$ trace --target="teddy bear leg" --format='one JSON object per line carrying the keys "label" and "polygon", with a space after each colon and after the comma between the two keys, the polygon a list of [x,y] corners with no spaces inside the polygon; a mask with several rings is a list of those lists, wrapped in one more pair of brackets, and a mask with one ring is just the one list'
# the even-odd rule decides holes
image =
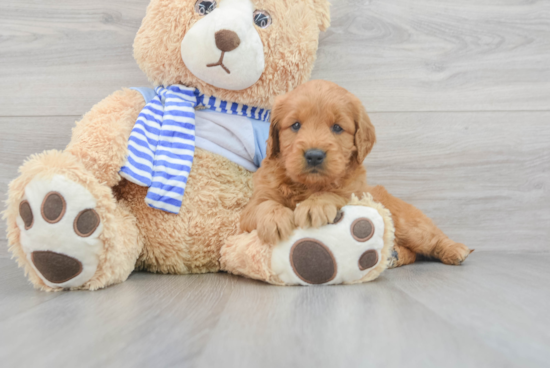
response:
{"label": "teddy bear leg", "polygon": [[57,151],[50,151],[34,156],[20,168],[21,175],[10,184],[7,210],[5,216],[8,222],[8,238],[11,252],[18,258],[19,265],[24,268],[31,281],[36,287],[49,291],[68,289],[97,289],[116,283],[124,281],[132,271],[141,249],[135,219],[123,203],[117,203],[113,197],[111,188],[101,183],[71,154]]}
{"label": "teddy bear leg", "polygon": [[373,201],[371,196],[367,195],[361,199],[353,196],[351,202],[340,210],[333,223],[317,228],[295,229],[289,240],[283,241],[273,246],[262,244],[255,231],[238,235],[231,238],[222,249],[221,265],[224,270],[237,274],[279,285],[351,284],[370,281],[378,277],[388,265],[394,242],[394,228],[389,211],[380,204]]}
{"label": "teddy bear leg", "polygon": [[221,269],[228,272],[277,285],[284,285],[285,283],[273,272],[271,264],[272,253],[273,247],[262,242],[258,236],[256,230],[249,233],[243,233],[229,237],[225,244],[220,250],[221,256],[220,261]]}

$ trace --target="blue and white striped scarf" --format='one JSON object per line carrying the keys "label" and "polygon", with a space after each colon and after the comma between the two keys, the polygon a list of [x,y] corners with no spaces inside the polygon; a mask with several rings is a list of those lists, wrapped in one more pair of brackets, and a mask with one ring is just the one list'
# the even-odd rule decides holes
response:
{"label": "blue and white striped scarf", "polygon": [[270,118],[270,111],[237,103],[227,102],[211,96],[201,94],[199,90],[181,85],[172,85],[165,88],[160,86],[155,89],[157,96],[150,101],[141,112],[131,133],[128,144],[128,155],[127,160],[120,170],[120,176],[141,186],[149,187],[145,201],[150,207],[177,214],[180,209],[188,178],[192,165],[195,149],[195,107],[205,107],[217,112],[243,116],[268,122]]}

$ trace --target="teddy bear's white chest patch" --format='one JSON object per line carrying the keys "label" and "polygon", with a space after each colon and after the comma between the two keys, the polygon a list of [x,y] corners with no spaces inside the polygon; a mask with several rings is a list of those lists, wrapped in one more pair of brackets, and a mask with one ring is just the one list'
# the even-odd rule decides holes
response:
{"label": "teddy bear's white chest patch", "polygon": [[196,146],[227,158],[236,163],[253,172],[257,170],[265,156],[266,142],[269,132],[269,123],[237,115],[231,115],[210,111],[212,110],[200,110],[196,112]]}
{"label": "teddy bear's white chest patch", "polygon": [[254,6],[250,0],[225,0],[218,3],[214,1],[208,3],[211,7],[217,6],[191,27],[182,40],[181,49],[182,58],[186,66],[195,76],[216,87],[231,90],[242,90],[251,86],[259,80],[265,67],[263,44],[254,24]]}

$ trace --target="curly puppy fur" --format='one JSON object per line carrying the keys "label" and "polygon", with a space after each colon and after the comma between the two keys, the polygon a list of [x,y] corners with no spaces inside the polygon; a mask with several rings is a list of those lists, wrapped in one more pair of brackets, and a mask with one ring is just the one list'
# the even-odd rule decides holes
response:
{"label": "curly puppy fur", "polygon": [[[362,163],[376,141],[375,129],[359,99],[343,88],[333,83],[325,81],[311,81],[278,98],[274,106],[266,159],[254,177],[254,193],[241,218],[241,229],[248,232],[256,229],[262,242],[273,245],[288,238],[296,227],[319,227],[333,221],[339,209],[349,202],[353,194],[361,198],[364,193],[369,193],[391,211],[396,227],[396,250],[398,254],[397,266],[414,262],[418,253],[436,258],[447,264],[461,264],[471,251],[462,244],[453,242],[419,210],[391,195],[382,187],[367,186],[366,171]],[[307,161],[306,153],[311,150],[322,151],[325,156],[321,165],[313,165]]]}

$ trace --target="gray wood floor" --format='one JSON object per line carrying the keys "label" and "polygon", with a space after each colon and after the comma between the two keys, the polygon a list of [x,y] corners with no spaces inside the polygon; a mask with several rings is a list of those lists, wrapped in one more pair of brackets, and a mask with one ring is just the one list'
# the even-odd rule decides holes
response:
{"label": "gray wood floor", "polygon": [[429,262],[387,271],[375,282],[361,285],[326,287],[277,287],[225,274],[196,275],[183,277],[136,273],[125,283],[99,292],[45,293],[32,290],[14,263],[0,258],[0,270],[3,281],[0,285],[0,358],[4,367],[167,367],[171,366],[208,367],[455,367],[547,367],[550,356],[550,319],[547,312],[550,305],[550,270],[547,266],[550,254],[486,252],[475,254],[460,268]]}
{"label": "gray wood floor", "polygon": [[[452,237],[477,250],[462,267],[447,267],[437,263],[421,263],[384,273],[378,281],[367,285],[323,288],[279,288],[224,274],[181,277],[135,274],[126,283],[95,293],[43,293],[32,290],[22,273],[8,257],[4,222],[0,222],[0,360],[3,366],[214,366],[238,367],[305,366],[451,366],[547,366],[550,355],[549,291],[550,231],[550,1],[502,0],[332,0],[333,26],[322,35],[318,61],[312,77],[335,81],[359,96],[370,112],[380,140],[367,160],[370,183],[385,184],[390,191],[424,210]],[[150,0],[0,0],[0,201],[4,201],[7,186],[26,156],[47,149],[62,149],[68,142],[74,122],[97,102],[120,87],[149,85],[132,58],[132,41]]]}

